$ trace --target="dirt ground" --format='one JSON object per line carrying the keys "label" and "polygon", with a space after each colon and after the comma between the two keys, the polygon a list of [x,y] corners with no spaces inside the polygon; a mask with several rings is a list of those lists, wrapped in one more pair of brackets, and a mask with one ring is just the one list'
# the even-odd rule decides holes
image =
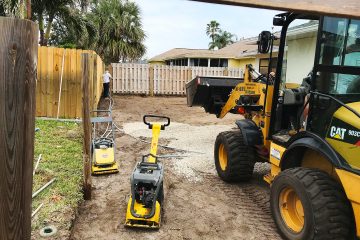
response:
{"label": "dirt ground", "polygon": [[[219,179],[214,168],[213,151],[213,145],[218,132],[233,129],[235,120],[240,116],[233,115],[221,120],[212,115],[206,114],[203,109],[196,107],[190,108],[186,106],[186,99],[178,97],[156,97],[114,96],[113,116],[116,124],[121,130],[117,135],[116,141],[117,147],[116,157],[120,168],[120,173],[112,175],[93,177],[93,200],[84,202],[79,211],[79,215],[74,224],[71,239],[77,240],[94,239],[186,239],[280,239],[269,211],[269,188],[261,178],[268,169],[267,164],[256,164],[253,178],[249,183],[233,184],[226,184]],[[160,148],[160,154],[180,155],[180,157],[163,160],[165,171],[165,201],[163,205],[162,225],[159,231],[125,228],[124,223],[128,197],[130,192],[130,175],[136,163],[142,155],[148,153],[150,147],[148,142],[151,133],[141,121],[144,114],[158,114],[170,117],[172,121],[171,125],[161,133],[161,139],[160,144],[172,147],[178,150]]]}

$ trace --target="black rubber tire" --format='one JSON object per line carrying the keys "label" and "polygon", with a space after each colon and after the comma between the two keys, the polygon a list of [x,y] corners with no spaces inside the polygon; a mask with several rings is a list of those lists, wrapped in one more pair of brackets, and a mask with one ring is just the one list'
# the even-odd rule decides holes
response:
{"label": "black rubber tire", "polygon": [[[341,186],[326,173],[320,170],[303,168],[302,167],[284,170],[274,180],[271,187],[270,203],[272,215],[281,235],[286,239],[293,240],[303,239],[310,240],[330,239],[335,240],[343,240],[352,239],[353,233],[353,228],[354,220],[351,206]],[[281,215],[279,204],[279,196],[281,192],[285,187],[291,187],[297,194],[303,206],[304,214],[304,225],[301,231],[297,233],[290,229],[285,223]]]}
{"label": "black rubber tire", "polygon": [[[248,181],[252,176],[255,162],[254,153],[254,148],[245,145],[244,142],[243,136],[240,130],[235,131],[229,131],[220,133],[217,137],[215,142],[214,153],[215,163],[216,169],[218,174],[221,179],[227,182],[231,182]],[[227,154],[227,165],[225,171],[220,167],[219,158],[219,148],[222,143]]]}

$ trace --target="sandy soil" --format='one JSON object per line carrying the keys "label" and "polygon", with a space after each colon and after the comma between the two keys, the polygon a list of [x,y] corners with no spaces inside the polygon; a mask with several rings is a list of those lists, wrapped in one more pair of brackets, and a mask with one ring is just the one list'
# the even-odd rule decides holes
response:
{"label": "sandy soil", "polygon": [[[159,97],[149,98],[129,96],[115,96],[114,101],[113,115],[117,125],[121,130],[116,140],[117,148],[116,156],[120,167],[120,173],[106,176],[93,177],[93,199],[84,203],[79,210],[79,215],[74,224],[71,239],[78,240],[91,239],[213,239],[280,239],[269,211],[269,190],[267,185],[262,181],[262,177],[268,169],[267,164],[257,164],[255,170],[253,179],[249,183],[235,184],[228,184],[221,181],[217,176],[213,165],[213,144],[217,134],[221,131],[232,129],[238,116],[234,115],[228,116],[224,119],[218,119],[213,115],[206,114],[201,108],[190,108],[186,106],[186,99],[177,97]],[[168,116],[173,120],[169,128],[162,132],[160,144],[183,150],[181,151],[161,148],[159,154],[174,155],[180,155],[180,157],[163,160],[165,168],[165,200],[163,208],[162,225],[159,231],[131,229],[124,227],[126,208],[130,190],[130,174],[141,155],[148,153],[150,144],[144,142],[149,140],[150,132],[139,122],[144,114],[158,114]]]}

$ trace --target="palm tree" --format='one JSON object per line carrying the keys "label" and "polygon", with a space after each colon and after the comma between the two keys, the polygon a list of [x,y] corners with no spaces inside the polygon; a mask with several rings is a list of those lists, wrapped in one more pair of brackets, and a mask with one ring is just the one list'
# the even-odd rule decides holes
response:
{"label": "palm tree", "polygon": [[[0,16],[15,17],[20,18],[24,18],[24,4],[23,0],[0,0]],[[29,1],[31,0],[26,0]]]}
{"label": "palm tree", "polygon": [[52,33],[47,41],[51,45],[67,48],[92,49],[96,49],[96,43],[98,40],[98,30],[93,22],[88,19],[85,14],[81,13],[82,10],[75,10],[71,9],[71,10],[63,12],[62,17],[56,17],[52,26]]}
{"label": "palm tree", "polygon": [[214,49],[220,49],[225,47],[228,45],[232,44],[237,41],[237,36],[229,32],[220,30],[218,34],[215,37],[214,42],[210,42],[209,45],[209,49],[213,50]]}
{"label": "palm tree", "polygon": [[228,45],[233,44],[236,40],[237,39],[236,35],[233,34],[229,32],[225,31],[220,31],[219,35],[216,37],[215,42],[216,42],[219,49],[220,49],[227,46]]}
{"label": "palm tree", "polygon": [[214,50],[216,47],[216,45],[215,40],[221,30],[220,29],[220,23],[214,20],[211,21],[211,22],[207,24],[206,29],[206,35],[207,35],[211,38],[211,42],[209,44],[209,48],[210,50]]}
{"label": "palm tree", "polygon": [[142,25],[140,17],[140,9],[136,3],[125,0],[109,0],[105,1],[100,1],[92,7],[92,11],[89,17],[99,31],[99,39],[97,43],[96,51],[101,55],[106,63],[123,61],[123,62],[140,59],[145,54],[146,48],[143,42],[146,36],[142,28]]}
{"label": "palm tree", "polygon": [[75,25],[78,31],[82,31],[82,35],[84,33],[85,29],[84,25],[80,25],[84,23],[81,13],[76,7],[76,1],[72,0],[59,0],[55,1],[43,0],[33,0],[32,4],[33,14],[33,20],[37,21],[39,25],[40,37],[40,46],[47,46],[52,32],[54,21],[61,21],[67,23],[71,25]]}
{"label": "palm tree", "polygon": [[31,0],[0,0],[0,16],[4,16],[22,18],[31,19]]}
{"label": "palm tree", "polygon": [[[206,33],[212,40],[212,41],[209,45],[213,44],[215,43],[215,39],[218,34],[220,30],[220,25],[217,21],[213,20],[208,24],[207,25],[206,29]],[[213,48],[208,48],[211,49],[215,49]]]}

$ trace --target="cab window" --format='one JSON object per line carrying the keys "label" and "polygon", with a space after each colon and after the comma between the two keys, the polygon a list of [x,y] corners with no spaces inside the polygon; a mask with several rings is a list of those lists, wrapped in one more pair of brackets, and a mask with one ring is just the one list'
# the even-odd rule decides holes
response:
{"label": "cab window", "polygon": [[[333,94],[356,94],[360,93],[360,67],[360,20],[357,20],[341,18],[325,17],[324,20],[321,34],[320,65],[328,66],[330,71],[323,71],[318,73],[319,76],[317,80],[317,89],[322,92]],[[341,67],[355,67],[355,72],[357,67],[359,67],[359,71],[354,74],[354,70],[348,73],[342,68],[342,72],[336,73],[332,71],[331,66]]]}

